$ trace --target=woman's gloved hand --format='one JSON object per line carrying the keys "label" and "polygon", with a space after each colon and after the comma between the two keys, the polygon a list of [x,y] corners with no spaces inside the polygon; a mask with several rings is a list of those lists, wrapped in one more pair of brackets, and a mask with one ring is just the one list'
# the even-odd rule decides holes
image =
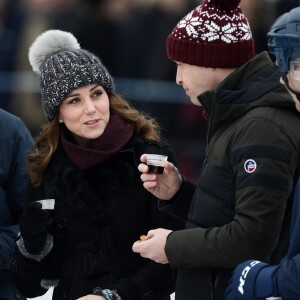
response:
{"label": "woman's gloved hand", "polygon": [[47,238],[48,232],[48,227],[52,222],[50,218],[48,210],[42,210],[42,204],[37,202],[32,202],[26,204],[22,215],[19,222],[20,228],[20,232],[23,239],[24,245],[26,249],[29,253],[34,254],[40,253],[43,249]]}

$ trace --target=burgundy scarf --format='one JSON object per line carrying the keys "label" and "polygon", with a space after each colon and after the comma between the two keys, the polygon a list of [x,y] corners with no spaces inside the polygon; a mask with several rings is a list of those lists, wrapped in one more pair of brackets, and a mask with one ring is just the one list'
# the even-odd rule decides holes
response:
{"label": "burgundy scarf", "polygon": [[86,148],[80,147],[68,133],[66,130],[61,130],[61,139],[62,145],[68,156],[73,162],[80,170],[84,170],[94,166],[106,160],[123,148],[128,142],[132,136],[133,132],[133,126],[125,121],[117,115],[111,115],[109,122],[105,130],[102,135],[98,138],[90,141]]}

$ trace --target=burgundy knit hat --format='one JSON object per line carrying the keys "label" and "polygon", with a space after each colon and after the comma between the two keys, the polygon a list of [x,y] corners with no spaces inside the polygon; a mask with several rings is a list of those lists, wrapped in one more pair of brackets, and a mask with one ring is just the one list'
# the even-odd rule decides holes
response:
{"label": "burgundy knit hat", "polygon": [[167,54],[169,59],[180,62],[204,67],[219,68],[235,68],[240,66],[255,56],[254,43],[250,27],[247,19],[239,6],[240,0],[205,0],[181,20],[173,30],[167,39]]}

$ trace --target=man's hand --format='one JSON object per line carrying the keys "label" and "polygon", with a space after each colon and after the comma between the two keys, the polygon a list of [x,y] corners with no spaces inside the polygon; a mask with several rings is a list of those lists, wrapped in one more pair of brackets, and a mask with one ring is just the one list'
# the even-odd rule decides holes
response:
{"label": "man's hand", "polygon": [[139,253],[142,257],[151,259],[152,260],[158,263],[164,264],[168,264],[168,259],[166,255],[165,250],[166,241],[168,236],[172,231],[170,230],[159,228],[160,229],[150,230],[147,235],[148,239],[144,241],[138,241],[133,244],[132,248],[133,252]]}
{"label": "man's hand", "polygon": [[179,190],[182,183],[182,178],[178,170],[171,162],[165,161],[164,164],[164,170],[163,174],[153,174],[147,173],[149,169],[146,163],[146,156],[144,153],[141,157],[141,163],[138,167],[139,171],[142,173],[141,178],[143,182],[143,186],[156,197],[163,200],[168,200],[172,198],[177,192]]}

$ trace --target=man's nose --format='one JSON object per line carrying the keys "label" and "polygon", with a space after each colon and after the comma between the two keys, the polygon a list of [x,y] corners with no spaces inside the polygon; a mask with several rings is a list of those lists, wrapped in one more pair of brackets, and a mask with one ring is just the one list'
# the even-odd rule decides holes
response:
{"label": "man's nose", "polygon": [[183,83],[182,78],[179,71],[177,69],[176,77],[176,81],[177,85],[182,85]]}

